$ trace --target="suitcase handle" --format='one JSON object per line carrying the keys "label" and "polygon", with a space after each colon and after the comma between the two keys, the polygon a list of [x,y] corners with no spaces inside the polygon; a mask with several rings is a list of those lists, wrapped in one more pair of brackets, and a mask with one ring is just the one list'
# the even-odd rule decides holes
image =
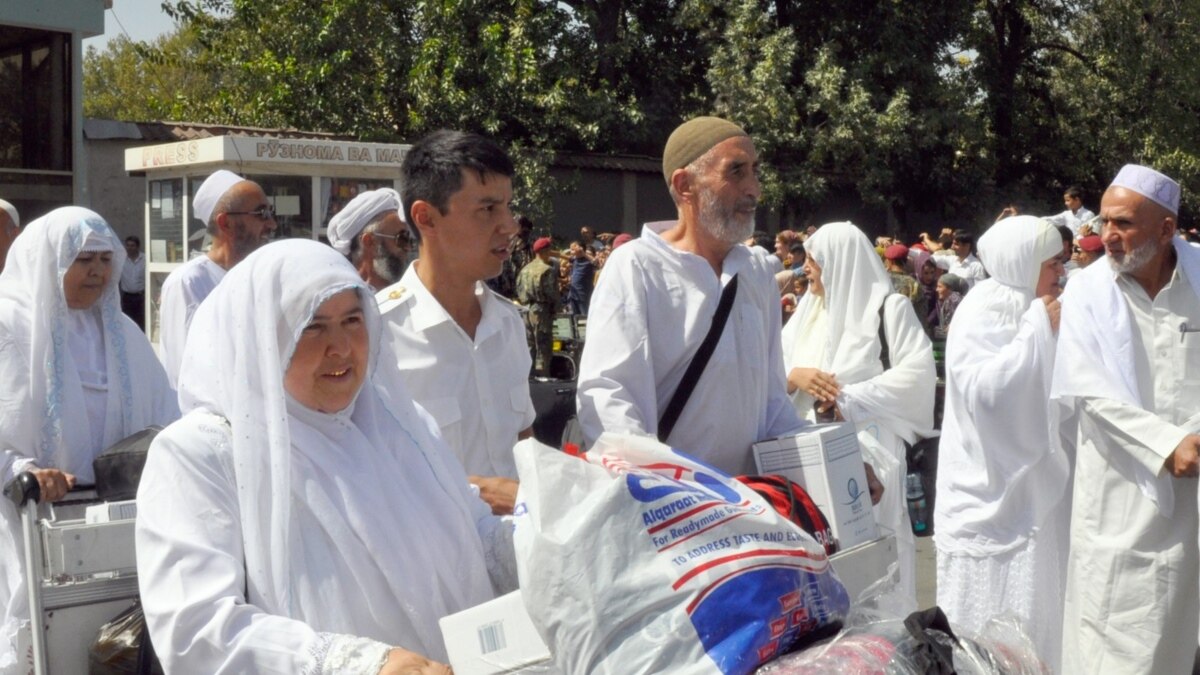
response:
{"label": "suitcase handle", "polygon": [[35,476],[30,472],[22,472],[13,479],[4,487],[3,494],[19,509],[23,508],[29,501],[40,502],[40,486]]}

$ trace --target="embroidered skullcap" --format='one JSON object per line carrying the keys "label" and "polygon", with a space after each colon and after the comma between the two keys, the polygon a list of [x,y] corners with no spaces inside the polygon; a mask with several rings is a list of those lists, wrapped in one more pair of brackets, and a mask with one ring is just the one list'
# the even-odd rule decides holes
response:
{"label": "embroidered skullcap", "polygon": [[1110,187],[1122,187],[1137,193],[1153,201],[1166,209],[1173,214],[1178,214],[1180,198],[1180,186],[1176,181],[1157,171],[1148,167],[1132,164],[1126,164],[1119,172]]}
{"label": "embroidered skullcap", "polygon": [[669,186],[675,170],[686,167],[718,144],[730,138],[749,136],[740,126],[721,118],[702,116],[685,122],[674,130],[668,139],[663,154],[663,176]]}
{"label": "embroidered skullcap", "polygon": [[0,198],[0,209],[4,210],[12,220],[14,226],[20,228],[20,220],[18,212],[14,205],[7,201]]}
{"label": "embroidered skullcap", "polygon": [[218,170],[211,175],[202,183],[193,200],[193,215],[207,225],[208,224],[218,202],[233,186],[245,180],[245,179],[228,170]]}
{"label": "embroidered skullcap", "polygon": [[363,192],[356,196],[341,209],[330,221],[327,232],[328,240],[333,248],[344,255],[349,255],[352,240],[377,216],[387,211],[396,211],[402,220],[405,221],[400,196],[396,190],[389,188],[381,188],[376,190]]}

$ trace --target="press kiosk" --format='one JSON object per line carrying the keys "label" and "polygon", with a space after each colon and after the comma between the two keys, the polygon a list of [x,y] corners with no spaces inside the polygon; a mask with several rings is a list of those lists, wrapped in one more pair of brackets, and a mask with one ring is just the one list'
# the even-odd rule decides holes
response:
{"label": "press kiosk", "polygon": [[206,251],[209,243],[205,225],[193,217],[191,201],[202,182],[214,171],[225,168],[260,184],[274,207],[278,226],[275,238],[294,237],[325,240],[326,227],[333,215],[358,193],[383,187],[399,188],[400,165],[410,146],[334,140],[275,138],[227,135],[128,149],[125,153],[125,170],[132,175],[146,176],[144,250],[147,257],[147,282],[146,323],[148,336],[157,349],[159,342],[159,304],[162,285],[168,274],[187,260]]}

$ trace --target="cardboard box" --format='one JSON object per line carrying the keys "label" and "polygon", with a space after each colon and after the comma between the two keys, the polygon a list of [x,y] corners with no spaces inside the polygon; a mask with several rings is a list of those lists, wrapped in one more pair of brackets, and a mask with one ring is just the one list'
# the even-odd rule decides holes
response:
{"label": "cardboard box", "polygon": [[825,424],[811,425],[796,435],[757,443],[753,448],[759,474],[780,474],[802,485],[829,521],[834,535],[843,550],[880,538],[874,519],[866,475],[854,425],[847,422]]}
{"label": "cardboard box", "polygon": [[830,557],[831,564],[848,592],[852,602],[856,601],[864,590],[886,575],[889,566],[898,560],[895,535],[885,528],[880,527],[881,535],[878,539],[842,550]]}
{"label": "cardboard box", "polygon": [[553,668],[549,650],[538,634],[526,610],[519,590],[474,607],[443,618],[439,622],[451,667],[456,675],[498,675],[504,673],[541,673],[553,675],[559,672]]}

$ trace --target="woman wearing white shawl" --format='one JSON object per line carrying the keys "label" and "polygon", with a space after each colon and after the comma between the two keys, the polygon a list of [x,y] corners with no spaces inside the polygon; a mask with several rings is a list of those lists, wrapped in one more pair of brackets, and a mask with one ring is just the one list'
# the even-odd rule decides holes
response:
{"label": "woman wearing white shawl", "polygon": [[[105,447],[151,425],[166,425],[178,417],[175,397],[145,335],[121,312],[118,285],[126,254],[120,241],[100,215],[80,207],[63,207],[29,223],[11,247],[0,281],[0,480],[6,484],[18,474],[29,470],[38,478],[44,499],[56,500],[74,483],[93,483],[92,459]],[[0,500],[0,610],[4,611],[0,642],[0,673],[14,664],[13,642],[20,623],[29,620],[23,572],[23,557],[16,510],[8,500]]]}
{"label": "woman wearing white shawl", "polygon": [[938,602],[954,625],[977,633],[994,614],[1015,613],[1035,642],[1040,657],[1054,670],[1058,667],[1067,543],[1069,460],[1059,445],[1057,418],[1048,404],[1057,328],[1062,246],[1058,231],[1044,219],[1018,215],[997,222],[979,240],[979,254],[992,278],[975,285],[958,307],[946,347],[946,410],[940,446],[935,518],[938,555]]}
{"label": "woman wearing white shawl", "polygon": [[[932,434],[936,374],[931,344],[907,298],[895,293],[890,279],[866,236],[854,224],[843,222],[824,225],[805,242],[809,289],[783,330],[782,340],[789,390],[799,411],[813,419],[813,403],[833,401],[842,418],[855,424],[866,460],[873,466],[885,490],[875,509],[876,521],[895,532],[900,566],[898,593],[900,610],[916,608],[915,545],[905,501],[904,478],[906,471],[905,442],[911,443]],[[881,359],[880,324],[881,308],[891,367],[885,371]]]}
{"label": "woman wearing white shawl", "polygon": [[444,672],[445,653],[436,620],[516,587],[511,533],[469,489],[466,477],[438,436],[432,419],[417,408],[394,374],[375,373],[379,360],[380,317],[370,291],[343,256],[317,242],[290,240],[266,245],[234,268],[196,313],[180,379],[180,402],[185,416],[157,436],[139,487],[137,537],[139,583],[153,643],[168,673],[343,673]]}

